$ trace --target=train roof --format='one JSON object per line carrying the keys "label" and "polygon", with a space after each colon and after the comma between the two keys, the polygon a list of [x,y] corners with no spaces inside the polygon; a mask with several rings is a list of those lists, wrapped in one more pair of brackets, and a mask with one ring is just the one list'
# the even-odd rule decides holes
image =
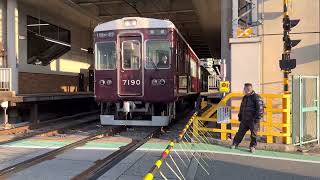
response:
{"label": "train roof", "polygon": [[[175,26],[170,20],[166,20],[150,18],[140,17],[123,17],[125,18],[110,21],[105,23],[100,24],[95,27],[94,32],[109,31],[113,30],[126,29],[132,29],[151,28],[174,28],[177,32],[179,35],[187,45],[194,55],[197,57],[197,58],[199,62],[199,59],[197,55],[193,50],[185,39],[179,31]],[[136,20],[136,24],[131,26],[125,25],[125,21],[129,21],[132,20]]]}
{"label": "train roof", "polygon": [[[127,29],[154,28],[175,28],[175,26],[171,21],[167,20],[163,20],[151,18],[137,17],[126,17],[124,18],[115,20],[100,24],[94,29],[94,32],[105,31],[123,29]],[[136,21],[136,25],[132,26],[128,25],[125,24],[126,21],[130,21],[130,20],[134,21],[135,20]]]}

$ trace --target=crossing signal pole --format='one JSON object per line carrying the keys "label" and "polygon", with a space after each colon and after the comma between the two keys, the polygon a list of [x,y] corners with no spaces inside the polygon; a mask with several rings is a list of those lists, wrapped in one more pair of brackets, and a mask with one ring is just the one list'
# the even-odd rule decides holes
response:
{"label": "crossing signal pole", "polygon": [[[290,71],[296,67],[296,59],[291,59],[290,54],[291,56],[291,49],[297,45],[300,41],[301,40],[291,40],[289,34],[292,28],[298,25],[298,24],[300,20],[291,20],[288,12],[289,0],[283,0],[284,7],[283,8],[283,51],[282,58],[279,62],[280,67],[283,72],[283,86],[284,94],[285,94],[289,95],[289,82],[288,78]],[[282,104],[283,108],[289,108],[290,106],[290,98],[285,98],[282,100]],[[290,122],[290,117],[289,113],[287,113],[283,112],[282,117],[283,115],[283,123],[287,123]],[[285,132],[291,135],[291,131],[290,127],[283,127],[283,132]],[[284,143],[289,144],[291,144],[291,138],[285,137],[283,139]]]}
{"label": "crossing signal pole", "polygon": [[283,12],[283,43],[284,41],[283,47],[283,51],[282,58],[279,62],[280,67],[283,72],[284,81],[283,79],[284,87],[284,93],[286,94],[290,93],[289,92],[288,78],[290,71],[296,67],[296,59],[291,59],[290,55],[291,53],[291,49],[297,45],[301,40],[291,40],[290,37],[289,33],[293,27],[294,27],[298,24],[300,20],[291,20],[289,16],[288,9],[289,0],[283,0],[284,7]]}

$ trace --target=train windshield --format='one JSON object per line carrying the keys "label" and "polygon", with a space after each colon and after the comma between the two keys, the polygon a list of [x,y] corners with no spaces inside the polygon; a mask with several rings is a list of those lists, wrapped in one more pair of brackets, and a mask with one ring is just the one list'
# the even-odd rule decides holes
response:
{"label": "train windshield", "polygon": [[170,45],[169,41],[154,40],[150,40],[146,42],[146,68],[149,69],[168,69],[170,66]]}
{"label": "train windshield", "polygon": [[99,70],[112,70],[116,68],[116,46],[115,42],[103,42],[101,43],[97,43],[96,46],[96,68]]}

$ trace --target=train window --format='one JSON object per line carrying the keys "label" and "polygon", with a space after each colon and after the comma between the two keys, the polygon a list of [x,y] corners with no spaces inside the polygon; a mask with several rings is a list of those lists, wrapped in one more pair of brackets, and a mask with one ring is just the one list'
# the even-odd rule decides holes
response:
{"label": "train window", "polygon": [[127,41],[123,41],[122,44],[122,65],[123,69],[131,69],[131,70],[140,68],[140,60],[141,56],[140,49],[140,42],[136,40],[129,40]]}
{"label": "train window", "polygon": [[190,59],[190,64],[191,76],[193,77],[197,77],[197,71],[196,73],[197,69],[197,65],[195,61],[196,60]]}
{"label": "train window", "polygon": [[146,69],[157,69],[155,68],[164,69],[168,69],[170,66],[170,45],[169,41],[154,40],[150,40],[146,42],[146,66],[145,64]]}
{"label": "train window", "polygon": [[101,43],[97,43],[96,46],[96,65],[98,70],[112,70],[116,68],[116,46],[115,42],[103,42]]}

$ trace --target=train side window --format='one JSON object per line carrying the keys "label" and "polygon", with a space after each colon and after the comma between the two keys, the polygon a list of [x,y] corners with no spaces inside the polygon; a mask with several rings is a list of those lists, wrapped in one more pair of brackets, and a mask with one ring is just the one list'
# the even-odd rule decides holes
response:
{"label": "train side window", "polygon": [[169,41],[154,40],[150,40],[146,42],[146,61],[145,68],[148,69],[157,69],[155,68],[162,69],[166,69],[170,68],[170,61],[171,57],[170,54],[171,50],[170,49],[170,45]]}
{"label": "train side window", "polygon": [[126,41],[123,41],[122,44],[122,65],[123,69],[136,70],[140,68],[140,57],[141,59],[140,52],[140,42],[135,40],[130,40]]}
{"label": "train side window", "polygon": [[96,43],[96,64],[97,70],[112,70],[116,69],[116,46],[115,42],[103,42],[99,43]]}
{"label": "train side window", "polygon": [[191,72],[190,73],[192,77],[197,77],[197,65],[194,59],[192,57],[190,60],[190,70]]}

